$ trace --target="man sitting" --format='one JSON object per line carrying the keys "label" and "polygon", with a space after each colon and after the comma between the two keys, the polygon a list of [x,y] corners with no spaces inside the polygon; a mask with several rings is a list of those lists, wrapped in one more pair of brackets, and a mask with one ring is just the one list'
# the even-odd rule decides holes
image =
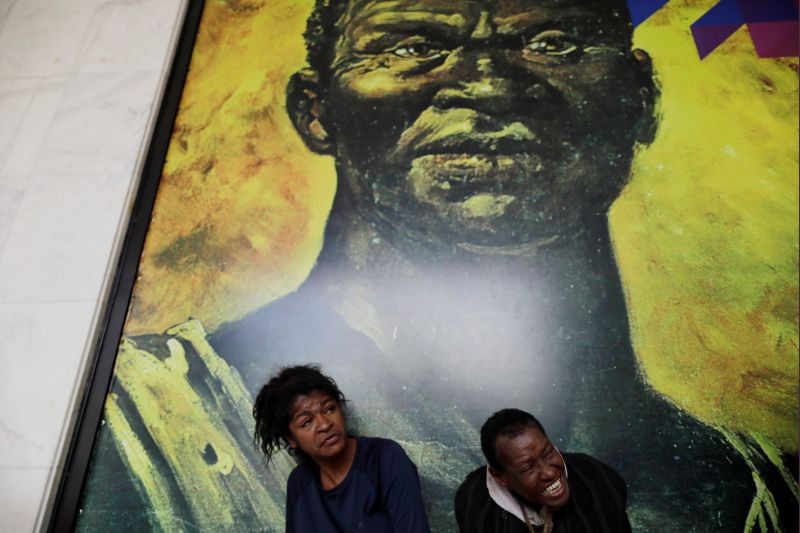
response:
{"label": "man sitting", "polygon": [[626,484],[614,470],[597,460],[584,454],[561,454],[548,438],[539,421],[530,414],[517,409],[504,409],[492,415],[481,427],[481,448],[489,466],[479,468],[468,475],[457,491],[455,499],[455,513],[459,529],[462,533],[563,532],[630,532],[631,528],[626,511]]}

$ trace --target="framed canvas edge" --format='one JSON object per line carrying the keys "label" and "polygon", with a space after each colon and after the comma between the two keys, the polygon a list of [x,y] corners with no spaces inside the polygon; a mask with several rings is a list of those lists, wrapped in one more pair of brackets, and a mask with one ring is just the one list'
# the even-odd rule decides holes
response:
{"label": "framed canvas edge", "polygon": [[137,189],[117,258],[116,265],[108,283],[105,302],[96,319],[85,365],[71,414],[72,420],[63,443],[49,495],[43,505],[38,530],[52,532],[68,532],[74,529],[106,398],[112,382],[117,353],[138,271],[140,260],[160,182],[161,175],[191,60],[205,0],[184,0],[171,53],[171,65],[161,87],[160,96],[155,102],[158,107],[144,159],[139,171]]}

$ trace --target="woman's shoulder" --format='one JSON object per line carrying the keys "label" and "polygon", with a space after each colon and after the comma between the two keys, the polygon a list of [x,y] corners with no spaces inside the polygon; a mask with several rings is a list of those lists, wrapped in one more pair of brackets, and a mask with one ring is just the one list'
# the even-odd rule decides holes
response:
{"label": "woman's shoulder", "polygon": [[397,442],[391,439],[376,437],[357,437],[358,452],[364,455],[381,455],[385,454],[406,456],[406,453],[402,446]]}
{"label": "woman's shoulder", "polygon": [[356,460],[357,468],[373,473],[379,473],[384,476],[394,473],[415,471],[416,467],[405,451],[401,444],[391,439],[376,437],[358,437],[358,446]]}
{"label": "woman's shoulder", "polygon": [[287,481],[287,492],[298,494],[301,493],[311,484],[315,482],[317,474],[315,469],[305,461],[300,461],[298,465],[291,471]]}

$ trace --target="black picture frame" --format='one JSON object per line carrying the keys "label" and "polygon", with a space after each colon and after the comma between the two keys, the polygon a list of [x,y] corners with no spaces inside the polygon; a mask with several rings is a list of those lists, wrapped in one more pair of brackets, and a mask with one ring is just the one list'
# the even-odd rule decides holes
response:
{"label": "black picture frame", "polygon": [[137,194],[133,205],[114,274],[93,342],[86,377],[76,407],[75,421],[68,440],[63,467],[49,514],[43,522],[49,532],[68,532],[74,529],[104,407],[105,400],[112,382],[117,352],[138,272],[139,264],[160,182],[161,175],[190,64],[195,42],[203,11],[205,0],[186,0],[186,6],[169,73],[164,86],[160,105],[147,152],[141,171]]}

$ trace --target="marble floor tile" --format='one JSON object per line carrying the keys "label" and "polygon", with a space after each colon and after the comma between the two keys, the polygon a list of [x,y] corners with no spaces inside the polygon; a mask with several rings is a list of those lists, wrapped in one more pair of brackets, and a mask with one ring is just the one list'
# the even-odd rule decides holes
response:
{"label": "marble floor tile", "polygon": [[4,369],[0,377],[0,468],[50,467],[53,463],[83,357],[86,340],[95,309],[95,302],[77,302],[73,303],[24,303],[0,304],[0,368]]}
{"label": "marble floor tile", "polygon": [[13,2],[0,34],[0,77],[16,77],[49,76],[69,73],[73,71],[78,54],[96,5],[98,0],[26,0]]}
{"label": "marble floor tile", "polygon": [[36,161],[59,104],[66,82],[64,76],[50,78],[28,78],[0,80],[0,117],[4,117],[0,124],[0,183],[3,176],[22,176],[31,174],[35,167]]}
{"label": "marble floor tile", "polygon": [[29,180],[11,231],[0,259],[0,302],[21,301],[84,301],[98,298],[130,185],[130,174],[114,174],[38,176]]}
{"label": "marble floor tile", "polygon": [[37,89],[42,84],[42,78],[22,78],[18,79],[0,79],[0,128],[0,167],[4,159],[23,119],[30,106]]}
{"label": "marble floor tile", "polygon": [[34,531],[38,509],[47,484],[50,468],[0,468],[0,533],[22,533]]}
{"label": "marble floor tile", "polygon": [[0,183],[0,256],[1,256],[7,240],[12,230],[14,220],[23,196],[24,190],[21,188],[8,187]]}
{"label": "marble floor tile", "polygon": [[156,93],[161,76],[159,71],[89,74],[72,77],[68,82],[38,157],[35,171],[40,174],[55,174],[125,172],[133,171],[156,97]]}
{"label": "marble floor tile", "polygon": [[1,32],[7,20],[9,12],[15,1],[16,0],[0,0],[0,32]]}
{"label": "marble floor tile", "polygon": [[90,22],[87,34],[78,57],[78,72],[83,73],[96,73],[132,71],[160,70],[164,68],[169,47],[184,0],[106,0],[99,3]]}

